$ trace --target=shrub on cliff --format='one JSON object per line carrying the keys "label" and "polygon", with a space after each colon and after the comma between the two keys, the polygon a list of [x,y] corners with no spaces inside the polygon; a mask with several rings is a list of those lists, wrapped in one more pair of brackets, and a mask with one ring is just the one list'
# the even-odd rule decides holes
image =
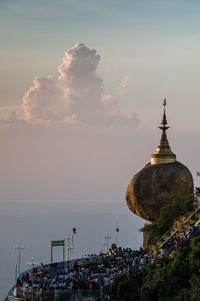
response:
{"label": "shrub on cliff", "polygon": [[[193,195],[180,195],[172,196],[167,196],[172,200],[167,205],[162,208],[159,218],[155,220],[152,224],[146,225],[140,230],[143,232],[148,232],[150,237],[150,242],[156,241],[170,229],[173,225],[175,219],[185,214],[194,210],[194,204]],[[159,200],[162,200],[163,197],[167,198],[166,197],[165,195],[162,195],[158,196]]]}
{"label": "shrub on cliff", "polygon": [[159,265],[151,264],[145,266],[138,270],[133,270],[131,277],[127,279],[124,277],[121,283],[118,278],[116,283],[115,280],[111,290],[115,300],[126,301],[196,301],[200,300],[200,247],[200,237],[195,237],[191,242],[185,241],[185,246],[178,249],[172,259],[168,258],[164,258]]}

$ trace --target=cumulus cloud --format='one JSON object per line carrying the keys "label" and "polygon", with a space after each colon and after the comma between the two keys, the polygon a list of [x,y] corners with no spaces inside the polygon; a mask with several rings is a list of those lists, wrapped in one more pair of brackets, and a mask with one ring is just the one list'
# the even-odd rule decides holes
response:
{"label": "cumulus cloud", "polygon": [[24,125],[26,122],[23,117],[23,111],[21,106],[4,106],[0,107],[0,125],[6,126],[9,125]]}
{"label": "cumulus cloud", "polygon": [[[35,77],[33,84],[23,98],[23,106],[26,122],[39,123],[48,125],[56,123],[57,124],[73,125],[96,126],[102,125],[112,127],[121,126],[119,127],[136,126],[139,121],[137,115],[127,116],[118,110],[117,103],[110,94],[106,94],[103,87],[103,81],[97,74],[97,68],[101,57],[96,52],[96,50],[91,50],[80,42],[70,49],[66,50],[62,63],[58,67],[59,77],[48,76],[44,78]],[[128,78],[122,83],[122,89],[126,89]]]}
{"label": "cumulus cloud", "polygon": [[120,95],[125,95],[127,92],[127,85],[129,80],[128,76],[125,76],[125,77],[120,87]]}
{"label": "cumulus cloud", "polygon": [[67,117],[69,117],[69,110],[67,102],[67,98],[65,96],[63,87],[60,82],[56,77],[49,76],[45,78],[40,78],[36,77],[34,80],[33,85],[26,93],[23,98],[23,105],[25,116],[26,121],[39,122],[43,122],[47,123],[51,121],[59,122],[63,120]]}

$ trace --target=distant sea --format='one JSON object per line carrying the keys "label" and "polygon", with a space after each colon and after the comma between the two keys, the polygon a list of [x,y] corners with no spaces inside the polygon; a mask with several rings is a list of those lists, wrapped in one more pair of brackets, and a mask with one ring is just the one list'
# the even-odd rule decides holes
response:
{"label": "distant sea", "polygon": [[[75,236],[75,254],[76,258],[80,258],[82,252],[86,251],[92,253],[98,253],[102,247],[103,238],[104,232],[109,232],[112,237],[109,243],[115,242],[114,230],[116,226],[119,228],[119,245],[123,247],[130,247],[137,250],[142,244],[142,234],[138,230],[144,224],[144,220],[136,216],[130,212],[125,201],[116,201],[26,201],[14,201],[0,202],[0,296],[0,300],[4,299],[15,280],[15,271],[18,260],[18,256],[17,252],[14,248],[18,241],[21,241],[25,247],[21,256],[21,271],[27,269],[27,264],[33,256],[38,263],[50,263],[50,240],[62,239],[69,233],[73,227],[77,227],[77,233]],[[62,261],[62,248],[58,247],[54,249],[54,261]]]}

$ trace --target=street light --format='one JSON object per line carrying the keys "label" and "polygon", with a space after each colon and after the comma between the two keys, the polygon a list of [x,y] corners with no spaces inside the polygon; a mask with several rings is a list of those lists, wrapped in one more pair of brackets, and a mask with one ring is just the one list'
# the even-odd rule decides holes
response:
{"label": "street light", "polygon": [[74,248],[75,250],[74,243],[74,235],[76,234],[77,230],[75,227],[72,229],[72,259],[74,259]]}
{"label": "street light", "polygon": [[101,276],[105,276],[107,274],[105,273],[96,273],[92,275],[97,276],[99,276],[99,285],[100,297],[100,301],[103,301],[102,294],[102,287],[101,280]]}
{"label": "street light", "polygon": [[32,257],[30,262],[25,263],[28,265],[28,266],[33,268],[34,267],[38,265],[39,264],[35,261],[34,257]]}
{"label": "street light", "polygon": [[81,252],[82,258],[88,258],[90,254],[87,250],[83,250],[85,251]]}
{"label": "street light", "polygon": [[111,240],[111,236],[107,231],[104,235],[104,239],[105,243],[106,251],[108,251],[108,242],[110,238]]}
{"label": "street light", "polygon": [[115,231],[115,235],[116,247],[118,244],[118,236],[119,230],[118,226],[116,226]]}
{"label": "street light", "polygon": [[77,230],[75,227],[73,228],[72,229],[72,234],[66,234],[68,235],[64,237],[67,242],[68,257],[68,261],[74,259],[74,248],[75,250],[74,243],[74,235],[76,234]]}
{"label": "street light", "polygon": [[34,276],[33,272],[33,268],[39,264],[35,261],[34,257],[32,257],[30,262],[25,263],[29,266],[27,267],[31,267],[31,272],[32,276],[30,277],[32,277],[31,281],[32,285],[32,300],[34,300],[34,296],[33,285],[33,274]]}
{"label": "street light", "polygon": [[100,241],[100,246],[101,244],[103,249],[101,250],[106,251],[106,244],[105,240],[101,242]]}
{"label": "street light", "polygon": [[21,252],[24,248],[24,247],[20,241],[19,240],[17,246],[15,246],[15,250],[19,251],[18,252],[18,276],[20,274],[20,270],[21,258]]}
{"label": "street light", "polygon": [[68,234],[66,234],[68,235],[64,237],[65,239],[66,241],[67,239],[67,248],[68,260],[69,262],[72,258],[71,259],[72,255],[72,235]]}

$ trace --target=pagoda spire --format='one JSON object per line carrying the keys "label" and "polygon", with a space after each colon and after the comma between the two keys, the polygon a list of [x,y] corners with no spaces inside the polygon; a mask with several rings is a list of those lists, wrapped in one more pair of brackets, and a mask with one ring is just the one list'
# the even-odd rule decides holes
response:
{"label": "pagoda spire", "polygon": [[170,127],[165,126],[167,125],[167,121],[165,109],[166,105],[166,100],[165,98],[163,104],[164,108],[163,117],[161,124],[163,126],[158,127],[162,130],[166,130]]}
{"label": "pagoda spire", "polygon": [[167,137],[166,132],[166,131],[171,127],[167,126],[166,109],[165,110],[166,104],[166,99],[164,99],[163,105],[164,107],[163,118],[160,126],[159,127],[162,131],[162,135],[158,146],[156,150],[151,156],[151,164],[161,164],[175,162],[176,160],[176,156],[171,150]]}

